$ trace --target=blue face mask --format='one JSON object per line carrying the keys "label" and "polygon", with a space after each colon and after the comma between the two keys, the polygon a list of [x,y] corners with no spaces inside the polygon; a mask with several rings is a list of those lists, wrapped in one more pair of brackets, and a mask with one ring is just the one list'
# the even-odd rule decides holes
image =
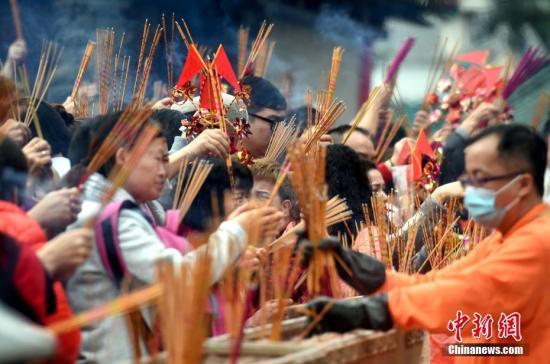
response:
{"label": "blue face mask", "polygon": [[507,184],[497,191],[495,191],[479,187],[467,186],[465,190],[464,205],[473,220],[485,227],[491,229],[497,228],[499,226],[506,214],[519,200],[517,197],[516,199],[504,207],[496,207],[496,200],[499,193],[507,188],[515,182],[519,176]]}

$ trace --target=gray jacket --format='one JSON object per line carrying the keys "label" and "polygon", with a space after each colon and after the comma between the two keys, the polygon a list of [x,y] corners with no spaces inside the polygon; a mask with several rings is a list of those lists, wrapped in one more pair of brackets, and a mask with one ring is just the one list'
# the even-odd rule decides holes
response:
{"label": "gray jacket", "polygon": [[[205,246],[183,256],[175,249],[166,248],[158,238],[153,227],[139,212],[123,209],[119,216],[118,236],[121,252],[131,278],[127,290],[131,291],[152,284],[155,280],[155,262],[164,259],[179,264],[193,265],[200,253],[204,254],[207,247],[212,260],[211,284],[218,281],[226,268],[237,260],[246,245],[246,233],[237,222],[229,221],[222,223],[216,232],[211,235],[208,242]],[[82,327],[81,363],[110,363],[132,359],[132,350],[124,317],[111,317]],[[97,247],[93,248],[89,260],[79,267],[68,283],[66,289],[71,307],[77,314],[113,300],[122,293],[104,270]],[[92,217],[96,215],[101,207],[99,201],[108,183],[104,177],[95,173],[87,182],[83,194],[82,210],[77,220],[69,229],[81,227]],[[134,200],[125,190],[121,189],[115,194],[114,201]],[[151,312],[142,309],[142,315],[147,323],[151,325]],[[155,215],[160,214],[157,208]]]}

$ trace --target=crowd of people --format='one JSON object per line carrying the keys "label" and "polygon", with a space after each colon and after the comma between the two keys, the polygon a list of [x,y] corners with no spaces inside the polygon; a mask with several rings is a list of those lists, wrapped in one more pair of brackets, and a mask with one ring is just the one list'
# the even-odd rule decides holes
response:
{"label": "crowd of people", "polygon": [[[245,104],[236,109],[251,127],[242,144],[254,159],[245,163],[234,152],[229,135],[220,128],[209,128],[190,138],[181,121],[191,120],[198,111],[170,96],[150,102],[153,110],[141,127],[156,126],[156,134],[109,201],[104,201],[105,192],[113,183],[111,176],[129,163],[136,140],[122,142],[90,176],[87,168],[117,127],[124,111],[79,118],[73,115],[76,100],[69,97],[63,105],[41,101],[35,113],[42,131],[23,123],[29,100],[21,96],[14,76],[16,65],[24,59],[26,44],[20,39],[11,46],[0,77],[0,357],[0,361],[16,362],[39,358],[55,363],[105,363],[131,360],[134,351],[124,317],[115,315],[84,324],[80,329],[54,336],[47,328],[156,282],[156,263],[163,260],[192,268],[205,250],[212,259],[209,281],[212,299],[210,336],[226,334],[220,281],[229,266],[252,272],[267,270],[273,258],[269,242],[282,238],[307,271],[312,249],[321,249],[338,257],[337,272],[343,285],[361,298],[316,297],[303,286],[295,288],[285,305],[301,303],[323,315],[313,332],[347,332],[356,329],[388,330],[392,328],[427,330],[432,336],[432,358],[439,356],[438,333],[450,344],[463,326],[451,326],[459,313],[473,320],[476,314],[489,315],[497,321],[500,315],[520,314],[521,341],[497,334],[480,338],[464,328],[461,339],[464,343],[528,345],[529,355],[500,357],[474,356],[455,357],[457,362],[549,362],[547,350],[550,340],[550,210],[547,205],[550,182],[547,152],[550,121],[541,133],[520,120],[504,120],[499,102],[482,102],[453,126],[435,127],[425,109],[417,111],[411,124],[396,129],[381,160],[377,157],[385,123],[391,110],[392,85],[384,85],[359,125],[342,119],[315,142],[326,149],[325,171],[327,200],[336,196],[345,200],[351,217],[328,227],[326,239],[313,243],[303,230],[303,213],[290,179],[280,181],[286,167],[284,155],[272,160],[265,155],[276,126],[296,116],[297,128],[306,139],[313,110],[290,109],[282,93],[269,80],[249,73],[239,83],[249,94]],[[416,184],[418,201],[403,208],[397,201],[396,167],[411,164],[416,143],[425,137],[431,145],[439,144],[438,175],[430,189]],[[441,228],[433,218],[451,210],[452,232],[468,248],[465,256],[433,266],[430,232]],[[173,205],[182,163],[205,160],[211,168],[183,218],[179,219]],[[411,266],[405,271],[398,269],[397,241],[407,241],[412,233]],[[259,314],[273,309],[273,301],[263,306],[257,303],[249,310],[246,326],[259,325]],[[153,309],[140,310],[144,326],[154,330]],[[474,223],[484,229],[485,237],[476,242],[467,226]],[[381,239],[379,224],[392,226],[391,234]],[[234,106],[233,97],[223,95],[227,110]],[[384,213],[380,216],[378,202],[382,201]],[[394,255],[384,260],[383,251]],[[457,201],[460,208],[448,207]]]}

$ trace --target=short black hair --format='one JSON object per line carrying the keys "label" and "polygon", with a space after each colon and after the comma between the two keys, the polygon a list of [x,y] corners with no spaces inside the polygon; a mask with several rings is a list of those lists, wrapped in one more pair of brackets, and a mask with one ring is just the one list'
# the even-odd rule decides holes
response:
{"label": "short black hair", "polygon": [[[211,228],[215,217],[215,212],[221,219],[225,214],[224,197],[231,189],[230,176],[224,159],[216,157],[208,157],[202,159],[212,164],[212,168],[192,203],[186,215],[183,217],[180,229],[189,228],[198,231],[204,232]],[[183,176],[188,179],[189,174]]]}
{"label": "short black hair", "polygon": [[[353,215],[347,224],[353,235],[359,234],[356,227],[366,220],[363,207],[365,205],[370,214],[368,215],[373,216],[371,203],[372,191],[365,168],[365,164],[361,162],[359,155],[351,148],[342,144],[332,144],[327,147],[326,168],[326,180],[328,191],[328,197],[331,198],[337,195],[345,199],[347,204]],[[328,228],[331,235],[343,234],[348,236],[348,241],[352,241],[345,223],[340,223]]]}
{"label": "short black hair", "polygon": [[[340,144],[343,142],[343,138],[345,134],[349,132],[352,128],[352,126],[347,124],[345,124],[333,128],[328,131],[328,134],[332,136],[334,140],[334,142]],[[371,138],[371,135],[367,129],[358,126],[354,128],[354,130],[365,136]]]}
{"label": "short black hair", "polygon": [[[71,138],[71,134],[70,130],[67,126],[64,119],[54,106],[42,101],[36,111],[36,115],[39,121],[43,137],[50,145],[52,149],[52,155],[61,154],[64,156],[68,155],[69,146]],[[31,123],[30,128],[33,136],[38,136],[35,127],[35,123]]]}
{"label": "short black hair", "polygon": [[285,98],[277,88],[269,81],[261,77],[255,76],[245,76],[241,82],[242,86],[249,89],[250,97],[250,102],[247,106],[248,113],[255,113],[264,108],[267,108],[279,111],[285,111],[287,107],[287,103]]}
{"label": "short black hair", "polygon": [[152,115],[152,118],[157,121],[160,125],[164,135],[166,136],[168,148],[171,148],[172,145],[176,136],[179,136],[183,133],[180,131],[181,125],[182,127],[181,121],[186,118],[185,114],[175,110],[165,108],[163,109],[155,110]]}
{"label": "short black hair", "polygon": [[491,136],[495,136],[499,138],[497,149],[499,156],[502,160],[520,160],[528,166],[528,171],[533,177],[539,196],[544,195],[544,175],[547,163],[547,143],[540,133],[533,128],[528,126],[516,124],[499,124],[501,125],[492,126],[485,129],[476,134],[467,142],[467,147],[481,140]]}

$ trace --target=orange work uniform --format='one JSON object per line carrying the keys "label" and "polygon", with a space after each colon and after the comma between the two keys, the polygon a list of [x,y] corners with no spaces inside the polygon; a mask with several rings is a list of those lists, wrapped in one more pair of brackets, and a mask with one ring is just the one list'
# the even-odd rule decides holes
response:
{"label": "orange work uniform", "polygon": [[[455,356],[455,363],[550,363],[550,208],[542,203],[533,208],[504,235],[496,232],[486,238],[468,255],[443,269],[423,275],[407,275],[388,271],[386,281],[381,290],[388,292],[388,306],[395,325],[405,329],[425,329],[431,332],[451,334],[448,327],[449,321],[455,320],[459,310],[470,318],[462,330],[463,343],[494,344],[515,343],[526,344],[528,352],[528,356]],[[517,342],[515,338],[499,338],[498,323],[502,313],[508,315],[516,312],[521,315],[521,341]],[[472,334],[474,316],[476,312],[482,316],[489,314],[494,319],[492,337],[488,340],[483,336],[476,340]]]}

